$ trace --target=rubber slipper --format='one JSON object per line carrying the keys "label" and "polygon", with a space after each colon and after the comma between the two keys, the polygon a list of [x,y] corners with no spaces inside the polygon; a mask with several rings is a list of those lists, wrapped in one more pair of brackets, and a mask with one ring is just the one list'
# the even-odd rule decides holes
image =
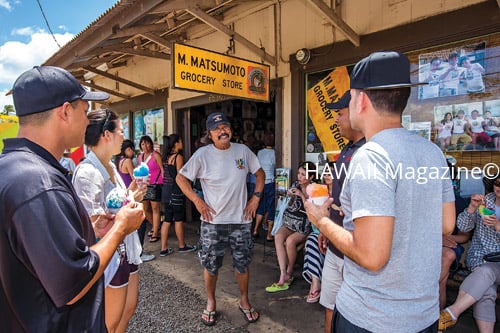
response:
{"label": "rubber slipper", "polygon": [[308,296],[307,297],[306,302],[309,303],[315,303],[319,301],[320,297],[320,290],[315,290],[311,292],[310,292]]}
{"label": "rubber slipper", "polygon": [[150,243],[152,243],[156,242],[160,240],[160,237],[158,236],[151,236],[149,240]]}
{"label": "rubber slipper", "polygon": [[[243,309],[240,304],[239,307],[239,309],[242,313],[245,319],[248,323],[255,323],[260,318],[260,314],[252,307],[249,309]],[[255,318],[254,319],[254,314],[257,314],[257,317]],[[250,315],[250,317],[249,319],[249,317],[248,315]]]}
{"label": "rubber slipper", "polygon": [[275,283],[272,284],[272,285],[265,288],[266,292],[272,293],[277,292],[284,291],[289,289],[289,284],[287,283],[282,284],[284,285],[279,285]]}
{"label": "rubber slipper", "polygon": [[292,275],[287,282],[288,285],[291,286],[295,279]]}
{"label": "rubber slipper", "polygon": [[[204,312],[203,313],[201,319],[202,323],[207,326],[211,326],[215,325],[217,318],[218,315],[216,311],[215,310],[211,311],[210,311],[206,309],[202,311]],[[204,320],[203,315],[207,316],[207,319],[205,319]]]}

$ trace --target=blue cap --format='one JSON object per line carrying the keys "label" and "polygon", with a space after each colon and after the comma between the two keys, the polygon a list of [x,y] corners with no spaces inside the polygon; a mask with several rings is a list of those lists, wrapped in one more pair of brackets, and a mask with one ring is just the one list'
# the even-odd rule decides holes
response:
{"label": "blue cap", "polygon": [[394,89],[398,88],[409,87],[413,85],[410,81],[410,63],[407,57],[403,54],[393,51],[375,52],[359,61],[355,66],[350,77],[350,89]]}
{"label": "blue cap", "polygon": [[326,108],[334,110],[338,110],[346,108],[348,109],[351,98],[350,90],[347,90],[342,97],[335,102],[325,104]]}
{"label": "blue cap", "polygon": [[62,105],[66,102],[72,102],[79,99],[89,101],[101,101],[110,98],[107,93],[101,92],[87,91],[76,79],[73,75],[64,69],[58,67],[48,66],[35,66],[35,67],[21,74],[15,82],[13,88],[13,100],[17,116],[23,116],[37,113],[49,110]]}
{"label": "blue cap", "polygon": [[230,123],[227,118],[223,113],[219,112],[214,112],[216,113],[211,113],[207,118],[206,122],[206,126],[207,130],[215,130],[219,124],[227,124],[229,125]]}

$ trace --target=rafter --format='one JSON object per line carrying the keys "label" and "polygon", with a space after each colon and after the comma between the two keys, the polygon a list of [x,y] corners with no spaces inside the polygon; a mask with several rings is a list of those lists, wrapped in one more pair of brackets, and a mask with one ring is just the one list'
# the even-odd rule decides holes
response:
{"label": "rafter", "polygon": [[360,47],[360,38],[358,34],[344,21],[322,0],[307,0],[312,4],[318,9],[327,17],[331,24],[337,28],[342,31],[342,32],[356,47]]}
{"label": "rafter", "polygon": [[170,52],[171,46],[171,42],[168,40],[160,36],[153,33],[142,33],[141,36],[161,46],[167,48]]}
{"label": "rafter", "polygon": [[106,92],[112,95],[119,97],[123,99],[128,99],[132,96],[125,95],[115,91],[116,90],[109,89],[95,84],[84,80],[79,80],[81,84],[90,88],[97,89],[95,90]]}
{"label": "rafter", "polygon": [[103,53],[109,52],[113,52],[122,54],[126,54],[142,56],[146,57],[157,58],[165,60],[169,60],[171,58],[170,55],[162,52],[156,52],[140,48],[136,48],[132,46],[112,46],[110,47],[98,47],[93,49],[86,54],[91,55],[99,55]]}
{"label": "rafter", "polygon": [[146,92],[152,95],[154,95],[154,89],[145,86],[129,80],[119,77],[107,72],[88,66],[87,66],[82,67],[86,70],[107,78],[133,87]]}
{"label": "rafter", "polygon": [[276,58],[270,55],[263,49],[262,49],[251,42],[244,37],[230,29],[214,18],[198,8],[190,8],[186,10],[199,19],[215,29],[227,35],[232,38],[236,41],[242,44],[251,51],[269,63],[276,64]]}
{"label": "rafter", "polygon": [[[71,41],[44,63],[46,65],[57,65],[64,68],[69,66],[75,58],[87,55],[88,52],[101,42],[111,37],[116,26],[116,19],[110,15],[106,19],[105,23],[99,25],[99,29],[89,29],[82,32],[77,39]],[[120,22],[122,27],[127,27],[131,25],[141,18],[146,13],[165,2],[164,0],[142,0],[140,10],[135,6],[126,7],[122,10],[117,10],[110,12],[124,19]]]}

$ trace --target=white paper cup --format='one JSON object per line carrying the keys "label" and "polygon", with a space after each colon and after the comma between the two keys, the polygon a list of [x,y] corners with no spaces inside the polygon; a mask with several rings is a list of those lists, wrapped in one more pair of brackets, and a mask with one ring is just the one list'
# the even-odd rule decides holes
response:
{"label": "white paper cup", "polygon": [[144,184],[148,185],[149,175],[145,176],[139,176],[135,177],[136,182],[139,187],[143,185]]}
{"label": "white paper cup", "polygon": [[330,197],[326,196],[321,196],[323,197],[313,197],[308,199],[308,201],[316,205],[321,205]]}

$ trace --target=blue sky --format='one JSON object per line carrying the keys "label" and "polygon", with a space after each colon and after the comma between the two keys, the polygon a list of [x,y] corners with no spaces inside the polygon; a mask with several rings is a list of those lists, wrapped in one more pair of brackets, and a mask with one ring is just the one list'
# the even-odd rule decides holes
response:
{"label": "blue sky", "polygon": [[[7,104],[13,104],[11,96],[5,96],[6,92],[10,90],[16,78],[25,71],[36,65],[40,65],[58,50],[58,46],[49,32],[39,6],[36,0],[0,0],[0,111]],[[115,4],[118,0],[39,0],[52,31],[60,46],[62,46],[70,40],[107,10]]]}

